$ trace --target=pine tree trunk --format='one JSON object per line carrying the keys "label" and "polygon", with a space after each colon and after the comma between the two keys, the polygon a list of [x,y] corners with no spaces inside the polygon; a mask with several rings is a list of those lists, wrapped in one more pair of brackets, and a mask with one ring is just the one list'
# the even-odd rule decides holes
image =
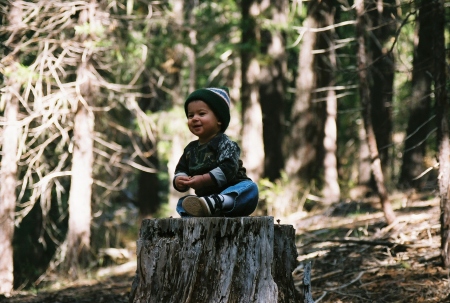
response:
{"label": "pine tree trunk", "polygon": [[[316,80],[316,73],[314,67],[314,56],[313,52],[317,39],[317,34],[312,31],[306,30],[303,36],[302,43],[299,54],[298,73],[296,87],[296,97],[291,112],[291,129],[287,142],[288,149],[285,164],[285,170],[290,180],[304,180],[308,179],[307,168],[315,163],[316,155],[316,145],[312,141],[316,136],[316,126],[314,122],[316,118],[311,107],[311,96]],[[317,4],[312,1],[308,8],[308,15],[304,23],[304,28],[318,28],[318,23],[314,16]]]}
{"label": "pine tree trunk", "polygon": [[385,176],[389,175],[389,153],[392,140],[392,115],[391,111],[393,102],[393,91],[395,67],[394,55],[386,50],[385,46],[392,37],[395,36],[396,28],[395,16],[396,14],[395,4],[393,0],[376,1],[367,2],[368,30],[372,31],[368,39],[368,56],[370,80],[370,91],[371,113],[372,121],[376,121],[373,126],[383,171]]}
{"label": "pine tree trunk", "polygon": [[358,46],[358,66],[359,88],[362,107],[362,114],[367,137],[367,140],[370,153],[372,173],[374,177],[378,194],[383,210],[385,218],[389,225],[395,221],[396,217],[389,199],[387,189],[384,182],[384,177],[383,173],[372,123],[371,114],[370,91],[367,70],[368,65],[367,60],[365,42],[365,20],[367,16],[364,15],[365,9],[364,4],[364,0],[357,0],[355,3],[357,14],[357,19],[356,30]]}
{"label": "pine tree trunk", "polygon": [[367,141],[367,135],[363,123],[360,123],[358,132],[359,144],[359,152],[358,175],[358,185],[364,187],[368,189],[371,185],[371,176],[370,153]]}
{"label": "pine tree trunk", "polygon": [[330,27],[331,29],[318,34],[317,48],[325,50],[324,54],[316,54],[316,65],[321,72],[317,74],[317,90],[324,91],[315,93],[316,100],[326,100],[324,108],[325,117],[323,129],[323,147],[321,147],[323,156],[323,174],[322,201],[326,206],[340,201],[340,189],[338,179],[337,159],[336,155],[337,149],[337,99],[335,87],[336,55],[334,39],[335,35],[335,31],[333,27],[335,16],[335,10],[334,1],[328,0],[322,2],[319,23],[320,27]]}
{"label": "pine tree trunk", "polygon": [[241,101],[242,105],[241,156],[242,160],[247,171],[247,175],[256,183],[262,175],[264,168],[264,152],[263,133],[262,116],[259,92],[260,65],[257,59],[255,50],[258,44],[257,38],[260,34],[256,19],[255,11],[259,12],[263,9],[258,1],[243,1],[242,6],[242,40],[241,44],[244,46],[241,52],[241,66],[242,72]]}
{"label": "pine tree trunk", "polygon": [[441,225],[441,252],[443,263],[446,268],[450,268],[450,174],[450,147],[449,112],[449,106],[446,85],[448,85],[446,77],[445,40],[444,29],[445,22],[444,5],[444,1],[440,0],[432,0],[433,9],[432,10],[434,23],[433,30],[433,41],[434,75],[437,121],[438,156],[439,162],[439,181],[438,179],[441,211],[440,221]]}
{"label": "pine tree trunk", "polygon": [[[94,114],[91,109],[91,107],[98,93],[98,88],[93,83],[94,76],[91,70],[94,69],[91,62],[91,54],[83,58],[78,67],[76,82],[78,94],[76,96],[76,109],[73,125],[73,141],[72,172],[69,196],[69,218],[67,235],[66,239],[67,247],[67,251],[61,269],[69,274],[70,278],[75,279],[79,276],[78,269],[85,267],[89,264],[90,252],[90,243],[91,233],[90,229],[91,221],[91,204],[93,177],[92,176],[94,156]],[[87,23],[94,27],[96,24],[95,16],[96,4],[96,0],[91,0],[87,8],[80,13],[78,22],[81,24]],[[81,34],[80,41],[92,41],[92,37],[87,34]]]}
{"label": "pine tree trunk", "polygon": [[429,33],[433,32],[433,26],[432,5],[428,0],[415,1],[419,9],[418,20],[417,24],[418,28],[418,43],[414,53],[412,77],[412,91],[409,109],[409,117],[402,159],[403,161],[400,174],[399,185],[402,188],[410,188],[421,189],[424,185],[424,178],[414,180],[418,176],[425,170],[424,159],[426,152],[426,139],[429,135],[430,127],[431,93],[433,62],[433,57],[431,45],[434,37]]}
{"label": "pine tree trunk", "polygon": [[[69,269],[69,273],[73,279],[78,277],[77,268],[86,266],[89,260],[91,231],[90,233],[91,217],[92,176],[93,154],[94,130],[94,115],[90,110],[87,105],[80,102],[77,111],[75,115],[73,136],[74,144],[72,163],[72,173],[69,197],[69,220],[67,238],[67,254],[65,258],[64,269]],[[86,65],[83,63],[78,70],[77,80],[81,81],[80,90],[85,100],[90,100],[93,96],[90,87],[90,81]]]}
{"label": "pine tree trunk", "polygon": [[318,23],[315,17],[318,5],[318,1],[311,1],[308,6],[308,15],[304,22],[305,31],[303,35],[302,42],[299,53],[298,68],[298,75],[296,81],[296,94],[294,103],[291,110],[289,135],[285,137],[286,154],[284,168],[289,182],[284,190],[284,195],[279,201],[273,215],[278,216],[285,216],[296,211],[301,210],[302,205],[300,198],[310,180],[309,168],[316,165],[317,149],[316,151],[317,129],[316,118],[311,101],[311,96],[316,84],[316,72],[314,66],[315,56],[313,52],[317,41],[317,33],[307,29],[312,28],[318,28]]}
{"label": "pine tree trunk", "polygon": [[[259,93],[263,120],[264,162],[264,173],[263,177],[273,181],[281,177],[281,171],[284,165],[283,148],[283,137],[285,120],[284,115],[284,105],[286,101],[287,54],[285,47],[286,41],[284,31],[277,29],[262,29],[261,38],[261,44],[268,46],[261,49],[262,55],[272,59],[267,63],[262,65],[259,80]],[[287,0],[272,0],[269,8],[265,12],[265,16],[276,24],[287,24],[287,8],[289,4]]]}
{"label": "pine tree trunk", "polygon": [[366,196],[367,193],[371,192],[373,187],[372,180],[372,172],[371,165],[370,152],[367,140],[367,136],[365,128],[363,123],[358,123],[358,142],[359,140],[358,149],[358,181],[357,186],[351,189],[349,193],[351,199],[356,200]]}
{"label": "pine tree trunk", "polygon": [[[20,79],[15,78],[13,74],[17,73],[18,59],[17,54],[2,59],[2,62],[7,62],[10,64],[6,68],[9,72],[9,77],[5,77],[4,81],[6,86],[5,91],[2,96],[5,106],[2,120],[5,124],[3,127],[1,147],[0,192],[0,294],[9,295],[13,288],[14,277],[13,274],[13,250],[14,220],[17,195],[16,195],[18,160],[17,154],[20,131],[20,127],[17,122],[19,113],[19,100],[17,96],[20,92],[21,86]],[[20,38],[20,34],[19,30],[23,26],[22,21],[22,8],[20,3],[11,4],[8,16],[8,25],[15,29],[10,38],[11,46],[15,47],[14,43]]]}
{"label": "pine tree trunk", "polygon": [[9,86],[8,92],[4,94],[6,104],[4,114],[6,125],[3,130],[2,155],[0,178],[0,272],[0,294],[9,294],[13,288],[13,248],[12,244],[14,231],[14,220],[16,197],[17,175],[17,153],[19,137],[19,127],[17,123],[17,119],[19,108],[19,100],[14,94],[18,93],[20,89],[20,83],[12,81],[8,79],[7,83]]}
{"label": "pine tree trunk", "polygon": [[295,289],[292,276],[296,263],[295,231],[291,225],[274,225],[273,217],[243,217],[241,218],[197,218],[181,219],[177,218],[144,220],[140,230],[140,236],[137,242],[137,272],[131,291],[130,302],[175,302],[246,302],[299,302],[301,296]]}

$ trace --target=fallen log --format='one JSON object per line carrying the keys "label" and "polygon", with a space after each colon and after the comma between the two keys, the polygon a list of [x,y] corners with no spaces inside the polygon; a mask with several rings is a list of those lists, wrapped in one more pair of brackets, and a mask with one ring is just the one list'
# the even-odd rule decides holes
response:
{"label": "fallen log", "polygon": [[302,301],[302,296],[295,288],[292,273],[296,266],[297,251],[295,245],[295,229],[290,225],[275,225],[272,217],[252,217],[222,218],[215,217],[211,218],[171,218],[143,220],[137,244],[137,272],[131,290],[129,302],[137,303],[150,302],[198,303],[223,302],[233,302],[290,303]]}

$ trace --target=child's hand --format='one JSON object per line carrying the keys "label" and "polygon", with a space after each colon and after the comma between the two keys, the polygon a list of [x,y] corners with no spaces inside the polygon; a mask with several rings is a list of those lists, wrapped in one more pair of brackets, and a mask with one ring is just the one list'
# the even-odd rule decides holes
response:
{"label": "child's hand", "polygon": [[190,179],[186,182],[184,184],[196,190],[213,185],[214,184],[209,174],[205,174],[201,175],[198,175],[190,177]]}
{"label": "child's hand", "polygon": [[190,179],[190,177],[188,176],[183,176],[183,175],[175,178],[175,184],[176,188],[180,190],[181,191],[186,191],[189,189],[189,185],[187,185],[187,183]]}

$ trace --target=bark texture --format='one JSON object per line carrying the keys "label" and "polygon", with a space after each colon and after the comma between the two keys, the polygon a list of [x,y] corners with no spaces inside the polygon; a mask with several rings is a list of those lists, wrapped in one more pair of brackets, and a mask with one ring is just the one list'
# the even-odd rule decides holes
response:
{"label": "bark texture", "polygon": [[256,48],[258,44],[258,38],[260,35],[260,29],[257,23],[257,16],[267,8],[267,3],[261,3],[253,1],[243,1],[242,6],[242,22],[241,26],[242,30],[241,69],[242,75],[241,98],[242,111],[241,148],[241,157],[246,169],[247,174],[253,181],[257,182],[263,174],[264,166],[264,148],[263,135],[262,114],[260,101],[259,88],[260,64],[257,58]]}
{"label": "bark texture", "polygon": [[432,4],[427,1],[415,1],[419,9],[417,24],[418,28],[418,43],[415,49],[414,53],[412,77],[412,91],[409,109],[410,114],[407,128],[403,154],[403,161],[400,174],[399,185],[402,188],[414,188],[420,190],[425,186],[425,178],[415,178],[423,173],[425,169],[424,158],[426,154],[426,140],[429,135],[431,123],[430,115],[431,107],[431,94],[433,66],[433,50],[429,47],[433,42],[433,35],[429,35],[433,30],[434,19],[432,13]]}
{"label": "bark texture", "polygon": [[[285,32],[279,29],[263,29],[261,31],[261,37],[260,50],[265,62],[261,65],[259,79],[259,91],[262,114],[264,147],[264,173],[263,177],[273,181],[281,177],[281,171],[284,165],[284,159],[282,150],[285,119],[284,115],[286,99],[287,52],[285,47],[286,43]],[[270,4],[270,8],[266,10],[265,16],[280,27],[286,24],[288,18],[287,13],[288,1],[284,0],[272,0]]]}
{"label": "bark texture", "polygon": [[196,218],[182,219],[178,218],[143,220],[137,245],[137,274],[131,290],[130,302],[138,303],[143,302],[291,302],[298,302],[300,294],[296,292],[291,274],[295,267],[297,253],[294,240],[295,233],[292,226],[284,225],[274,225],[272,217],[244,217],[240,218]]}
{"label": "bark texture", "polygon": [[438,179],[441,213],[440,217],[441,229],[441,254],[443,263],[445,268],[450,268],[450,173],[450,142],[449,117],[449,107],[447,95],[446,84],[448,87],[446,72],[445,45],[445,25],[444,0],[432,0],[433,7],[432,11],[434,23],[433,31],[434,35],[433,44],[434,74],[437,122],[437,129],[439,169],[439,175]]}
{"label": "bark texture", "polygon": [[339,202],[340,196],[340,189],[338,181],[337,156],[336,158],[337,144],[337,99],[335,87],[335,73],[337,66],[335,44],[334,40],[336,35],[333,27],[336,8],[333,1],[328,0],[321,3],[321,13],[318,17],[320,27],[330,27],[330,30],[318,34],[317,49],[324,50],[324,54],[316,54],[316,63],[317,69],[321,71],[317,76],[316,85],[317,91],[314,95],[316,102],[321,103],[324,111],[323,140],[322,152],[320,152],[323,163],[323,169],[322,202],[327,205]]}
{"label": "bark texture", "polygon": [[[6,69],[10,75],[5,77],[4,82],[6,89],[3,93],[2,98],[5,103],[4,113],[1,120],[5,123],[0,144],[1,155],[0,176],[0,264],[0,294],[9,295],[13,288],[14,277],[13,276],[13,246],[15,206],[17,198],[16,189],[18,181],[17,177],[18,145],[21,129],[18,123],[19,107],[19,100],[17,96],[20,95],[21,80],[13,75],[17,73],[18,61],[18,56],[13,54],[2,59],[2,63],[7,63]],[[23,26],[22,21],[22,9],[20,3],[11,4],[11,6],[8,17],[8,24],[14,29],[11,33],[10,39],[4,43],[14,45],[20,37],[20,30]]]}
{"label": "bark texture", "polygon": [[395,61],[393,53],[388,51],[386,45],[395,36],[396,30],[396,10],[395,1],[391,0],[385,0],[383,1],[368,1],[366,9],[367,15],[367,28],[371,30],[367,43],[368,47],[367,52],[369,64],[368,69],[370,80],[370,100],[372,109],[371,114],[372,121],[378,121],[373,126],[379,153],[380,159],[385,176],[389,176],[390,148],[392,141],[392,113],[391,113],[393,98],[395,65]]}
{"label": "bark texture", "polygon": [[284,194],[277,202],[277,206],[274,210],[273,216],[284,216],[302,209],[301,194],[309,184],[313,178],[313,172],[318,166],[316,161],[317,159],[318,142],[323,142],[323,136],[319,130],[320,121],[322,117],[318,112],[311,99],[315,87],[317,75],[315,68],[315,60],[314,51],[317,41],[317,33],[309,29],[319,28],[318,20],[316,18],[318,7],[317,1],[311,1],[308,6],[308,15],[304,22],[305,31],[303,35],[298,60],[298,74],[296,80],[296,90],[294,104],[293,102],[290,117],[290,128],[289,135],[285,137],[285,157],[284,170],[289,181],[284,190]]}
{"label": "bark texture", "polygon": [[367,72],[368,63],[367,62],[367,54],[365,44],[365,30],[364,32],[367,16],[364,15],[365,8],[363,0],[357,0],[355,3],[357,14],[356,32],[358,45],[358,68],[359,88],[362,107],[362,114],[370,153],[372,173],[374,177],[376,185],[377,193],[379,197],[387,223],[391,224],[395,221],[396,217],[389,199],[387,190],[384,179],[384,175],[382,169],[381,162],[375,137],[372,121],[371,113],[370,90]]}
{"label": "bark texture", "polygon": [[[62,268],[62,272],[67,270],[71,278],[75,279],[79,277],[78,269],[88,266],[90,259],[90,241],[91,233],[90,229],[91,221],[91,202],[93,178],[94,144],[94,125],[95,121],[91,106],[93,104],[98,93],[98,88],[94,84],[95,77],[93,73],[94,68],[91,61],[91,56],[87,55],[82,61],[78,67],[77,72],[77,87],[78,93],[76,97],[76,110],[73,123],[73,142],[72,173],[69,197],[69,217],[67,237],[67,250]],[[96,4],[95,0],[91,0],[89,6],[81,12],[78,20],[81,25],[87,22],[93,26],[96,24],[95,15]],[[93,37],[83,33],[79,39],[86,41],[92,41]]]}
{"label": "bark texture", "polygon": [[296,260],[298,255],[295,243],[295,229],[290,225],[274,225],[274,242],[273,246],[274,256],[274,260],[272,264],[272,273],[274,280],[278,287],[278,302],[300,302],[302,297],[296,289],[293,282],[292,273],[297,266],[297,262]]}
{"label": "bark texture", "polygon": [[[78,277],[77,268],[86,266],[89,262],[91,213],[91,200],[93,179],[92,175],[94,131],[94,114],[83,104],[79,104],[79,107],[75,115],[73,136],[74,144],[72,164],[72,174],[70,191],[69,196],[69,218],[67,238],[67,254],[65,260],[64,270],[69,269],[70,276],[74,279]],[[79,74],[78,78],[83,82],[80,91],[88,93],[83,95],[85,99],[89,100],[92,96],[89,88],[85,87],[85,85],[89,86],[89,79],[84,78],[87,72],[84,64],[79,69]]]}
{"label": "bark texture", "polygon": [[[312,166],[316,166],[315,161],[316,157],[318,134],[316,121],[319,120],[313,111],[311,100],[311,95],[313,91],[317,76],[314,67],[314,56],[313,51],[315,47],[317,39],[317,35],[314,31],[306,30],[303,36],[302,43],[299,54],[299,64],[298,69],[299,73],[296,82],[296,98],[291,110],[291,129],[287,143],[287,155],[285,163],[285,170],[290,180],[294,182],[298,180],[307,180],[311,177],[309,171]],[[317,3],[313,0],[308,7],[308,15],[304,23],[304,28],[318,28],[318,22],[315,17]],[[292,201],[290,199],[285,201]]]}
{"label": "bark texture", "polygon": [[20,89],[20,83],[11,83],[12,79],[8,79],[9,91],[5,94],[6,104],[4,113],[4,117],[7,124],[4,128],[3,133],[1,170],[0,171],[0,204],[0,253],[1,257],[0,266],[0,294],[9,294],[13,288],[13,248],[12,244],[14,232],[14,215],[16,199],[17,173],[17,157],[19,134],[19,127],[17,122],[17,118],[19,109],[19,100],[15,95]]}

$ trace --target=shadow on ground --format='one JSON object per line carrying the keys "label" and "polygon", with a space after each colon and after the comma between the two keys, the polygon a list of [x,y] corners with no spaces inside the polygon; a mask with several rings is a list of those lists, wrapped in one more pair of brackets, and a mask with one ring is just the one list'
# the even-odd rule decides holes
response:
{"label": "shadow on ground", "polygon": [[78,284],[74,284],[68,287],[56,290],[40,292],[35,294],[25,293],[19,293],[10,298],[0,298],[0,302],[17,303],[128,303],[131,285],[134,277],[134,272],[111,277],[106,279],[85,281]]}

